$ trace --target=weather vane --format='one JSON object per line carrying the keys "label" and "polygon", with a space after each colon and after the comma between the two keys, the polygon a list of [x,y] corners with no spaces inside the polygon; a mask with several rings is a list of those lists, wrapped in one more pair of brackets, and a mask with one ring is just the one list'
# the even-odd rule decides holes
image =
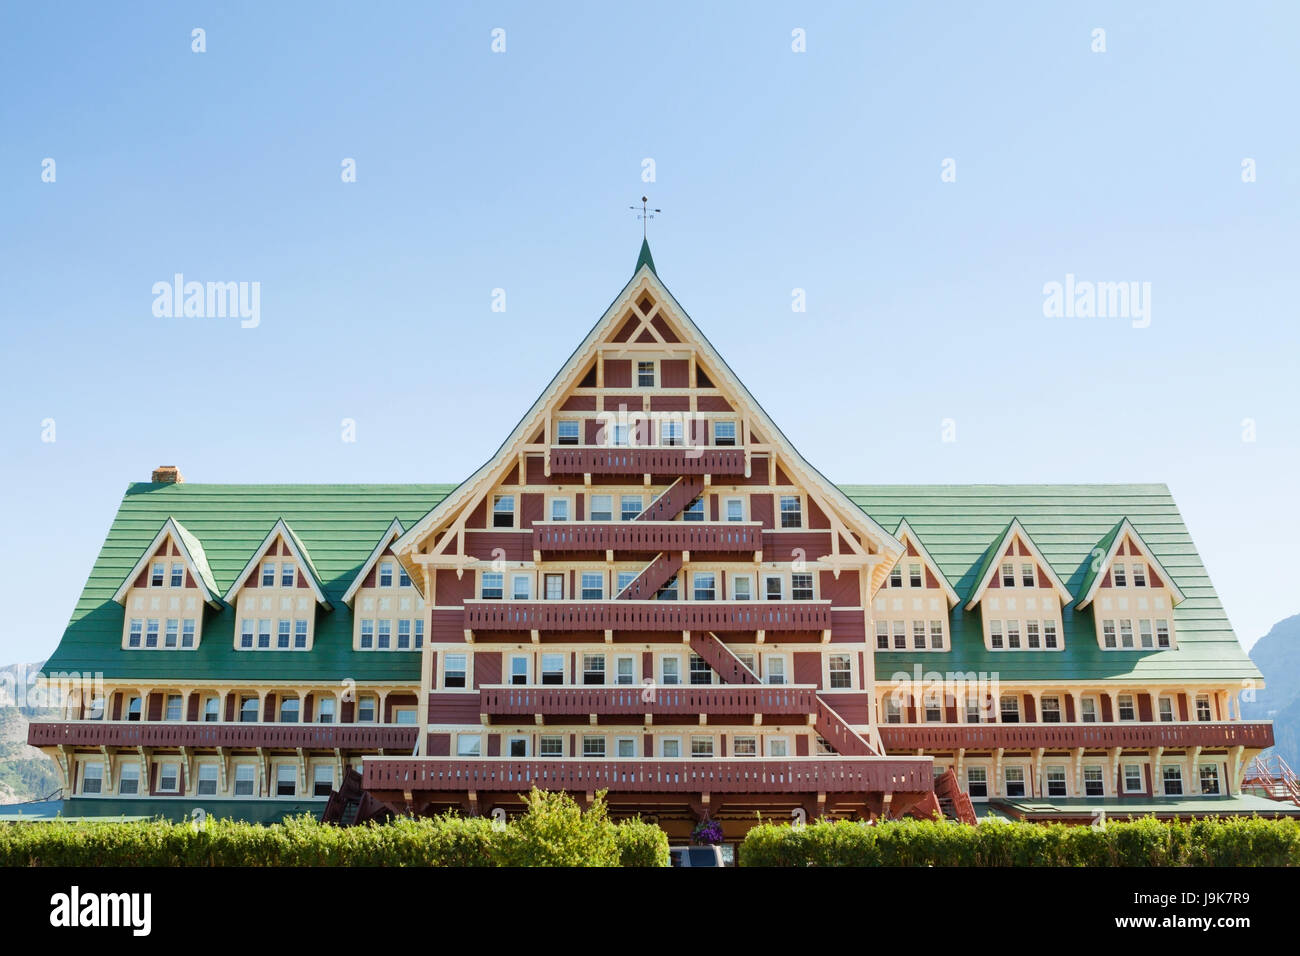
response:
{"label": "weather vane", "polygon": [[[643,223],[643,240],[647,238],[647,224],[649,219],[653,219],[657,213],[661,213],[662,209],[650,209],[648,206],[648,196],[641,197],[642,207],[640,214],[638,217]],[[636,205],[627,207],[635,212]]]}

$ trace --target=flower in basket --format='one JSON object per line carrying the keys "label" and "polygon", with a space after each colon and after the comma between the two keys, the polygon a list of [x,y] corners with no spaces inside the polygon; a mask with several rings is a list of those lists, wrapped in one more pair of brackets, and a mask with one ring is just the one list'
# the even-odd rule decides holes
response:
{"label": "flower in basket", "polygon": [[698,823],[693,830],[691,836],[691,841],[696,844],[705,845],[717,845],[723,843],[723,834],[721,825],[717,821],[707,818]]}

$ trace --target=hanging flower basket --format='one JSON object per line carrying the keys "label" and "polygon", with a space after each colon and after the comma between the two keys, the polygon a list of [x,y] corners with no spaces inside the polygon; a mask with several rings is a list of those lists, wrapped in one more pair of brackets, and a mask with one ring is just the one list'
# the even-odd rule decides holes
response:
{"label": "hanging flower basket", "polygon": [[691,834],[691,842],[698,845],[720,845],[723,841],[723,834],[721,825],[717,821],[707,818],[696,825]]}

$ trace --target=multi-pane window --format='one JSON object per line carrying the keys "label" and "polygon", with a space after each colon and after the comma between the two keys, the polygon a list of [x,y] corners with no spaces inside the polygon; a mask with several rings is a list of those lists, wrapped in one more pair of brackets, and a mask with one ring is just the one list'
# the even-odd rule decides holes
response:
{"label": "multi-pane window", "polygon": [[379,586],[383,588],[391,587],[393,583],[393,563],[386,561],[381,563],[379,571],[378,580]]}
{"label": "multi-pane window", "polygon": [[1171,646],[1170,641],[1168,621],[1163,619],[1156,622],[1156,633],[1157,647],[1163,649],[1167,649]]}
{"label": "multi-pane window", "polygon": [[99,763],[86,763],[83,768],[82,789],[83,794],[98,794],[102,792],[103,776],[103,765]]}
{"label": "multi-pane window", "polygon": [[941,700],[936,696],[932,696],[925,697],[924,706],[924,720],[928,723],[938,723],[943,721],[943,709]]}
{"label": "multi-pane window", "polygon": [[981,722],[982,716],[982,707],[978,696],[967,696],[965,703],[965,722],[969,724],[976,724]]}
{"label": "multi-pane window", "polygon": [[463,688],[467,686],[466,680],[467,676],[467,656],[463,654],[446,654],[444,661],[444,688]]}
{"label": "multi-pane window", "polygon": [[689,660],[689,682],[693,685],[707,685],[712,683],[713,673],[707,662],[699,655],[691,654]]}
{"label": "multi-pane window", "polygon": [[399,586],[404,588],[411,586],[411,579],[405,566],[399,565],[398,570],[399,581],[398,582]]}
{"label": "multi-pane window", "polygon": [[580,442],[580,422],[572,420],[562,420],[557,423],[557,436],[558,444],[563,445],[578,445]]}
{"label": "multi-pane window", "polygon": [[583,685],[604,685],[606,681],[606,657],[602,654],[583,654]]}
{"label": "multi-pane window", "polygon": [[159,766],[158,787],[159,792],[177,792],[179,788],[179,765],[174,763],[165,763]]}
{"label": "multi-pane window", "polygon": [[639,361],[637,365],[637,383],[638,387],[647,388],[651,388],[655,386],[655,361]]}
{"label": "multi-pane window", "polygon": [[1014,695],[1002,695],[1000,699],[1000,707],[1001,721],[1004,723],[1019,723],[1019,699]]}
{"label": "multi-pane window", "polygon": [[733,600],[740,601],[749,601],[753,600],[753,581],[752,577],[745,575],[736,575],[731,578],[731,596]]}
{"label": "multi-pane window", "polygon": [[1122,648],[1131,649],[1134,645],[1132,622],[1128,619],[1120,619],[1120,643]]}
{"label": "multi-pane window", "polygon": [[1007,638],[1007,645],[1008,649],[1019,649],[1021,645],[1020,640],[1019,621],[1012,621],[1010,620],[1006,622]]}
{"label": "multi-pane window", "polygon": [[569,507],[570,501],[566,498],[552,498],[550,501],[550,520],[553,522],[564,522],[569,520]]}
{"label": "multi-pane window", "polygon": [[305,649],[307,645],[308,629],[308,622],[304,619],[296,619],[294,622],[294,645],[295,649]]}
{"label": "multi-pane window", "polygon": [[612,520],[612,495],[592,495],[589,500],[590,508],[590,521],[608,521]]}
{"label": "multi-pane window", "polygon": [[280,586],[288,588],[296,587],[296,566],[291,562],[285,562],[281,567]]}
{"label": "multi-pane window", "polygon": [[377,698],[372,695],[364,695],[359,698],[357,702],[357,722],[366,723],[372,723],[377,721]]}
{"label": "multi-pane window", "polygon": [[795,601],[809,601],[814,600],[813,575],[809,573],[792,573],[791,578],[791,599]]}
{"label": "multi-pane window", "polygon": [[1195,700],[1196,714],[1197,721],[1208,721],[1212,719],[1210,700],[1209,695],[1198,695]]}
{"label": "multi-pane window", "polygon": [[1113,565],[1112,573],[1113,577],[1113,583],[1115,587],[1125,587],[1127,583],[1126,565],[1122,562],[1118,562]]}
{"label": "multi-pane window", "polygon": [[493,527],[504,528],[514,527],[514,495],[499,495],[493,497]]}
{"label": "multi-pane window", "polygon": [[1132,566],[1132,582],[1134,587],[1146,587],[1146,577],[1145,564],[1136,561]]}
{"label": "multi-pane window", "polygon": [[411,641],[411,621],[407,619],[397,621],[398,625],[397,648],[403,650],[410,649]]}
{"label": "multi-pane window", "polygon": [[1153,648],[1153,639],[1151,621],[1148,619],[1141,619],[1139,622],[1139,636],[1140,646],[1145,649]]}
{"label": "multi-pane window", "polygon": [[235,772],[235,786],[234,790],[235,796],[253,796],[254,792],[256,768],[253,764],[244,763],[236,765]]}
{"label": "multi-pane window", "polygon": [[416,619],[414,622],[414,648],[418,650],[422,648],[424,644],[424,619]]}
{"label": "multi-pane window", "polygon": [[1047,649],[1057,649],[1058,643],[1057,627],[1055,621],[1043,621],[1043,635],[1044,647]]}
{"label": "multi-pane window", "polygon": [[316,722],[323,724],[331,724],[334,722],[335,710],[335,699],[330,696],[316,697]]}
{"label": "multi-pane window", "polygon": [[901,566],[896,565],[890,570],[889,581],[889,588],[901,588],[903,584],[902,570]]}
{"label": "multi-pane window", "polygon": [[782,528],[802,528],[802,504],[799,496],[784,496],[780,496],[780,519]]}
{"label": "multi-pane window", "polygon": [[1180,796],[1183,792],[1182,775],[1181,768],[1177,765],[1165,765],[1162,769],[1163,792],[1167,796]]}
{"label": "multi-pane window", "polygon": [[733,739],[732,745],[733,755],[736,757],[750,757],[757,756],[758,751],[757,746],[757,738],[750,736],[738,736]]}
{"label": "multi-pane window", "polygon": [[277,621],[277,647],[280,649],[286,649],[290,648],[292,621],[282,619]]}
{"label": "multi-pane window", "polygon": [[1123,769],[1124,779],[1124,786],[1125,792],[1136,792],[1144,789],[1142,766],[1139,764],[1126,764]]}
{"label": "multi-pane window", "polygon": [[921,588],[923,585],[923,578],[922,567],[919,562],[913,562],[909,564],[909,587],[914,588]]}
{"label": "multi-pane window", "polygon": [[286,697],[280,701],[280,711],[279,720],[283,723],[295,723],[299,722],[300,710],[300,703],[298,697]]}
{"label": "multi-pane window", "polygon": [[258,619],[258,635],[257,646],[261,649],[269,649],[271,645],[271,619]]}
{"label": "multi-pane window", "polygon": [[987,781],[987,768],[971,766],[966,769],[967,794],[973,798],[984,798],[988,796]]}
{"label": "multi-pane window", "polygon": [[167,619],[164,637],[164,647],[173,649],[178,646],[179,636],[179,619]]}
{"label": "multi-pane window", "polygon": [[1103,644],[1105,648],[1112,649],[1117,648],[1116,628],[1114,619],[1105,619],[1103,622]]}
{"label": "multi-pane window", "polygon": [[1171,722],[1175,719],[1174,714],[1172,697],[1160,697],[1158,700],[1158,706],[1159,720],[1163,722]]}
{"label": "multi-pane window", "polygon": [[898,701],[891,696],[886,698],[883,703],[884,707],[885,724],[900,724],[902,720],[901,707]]}
{"label": "multi-pane window", "polygon": [[1022,563],[1021,568],[1021,582],[1023,587],[1030,588],[1035,587],[1035,580],[1034,565],[1031,563]]}
{"label": "multi-pane window", "polygon": [[1057,696],[1041,697],[1041,722],[1046,723],[1057,723],[1061,722],[1061,711],[1060,700]]}
{"label": "multi-pane window", "polygon": [[240,647],[252,649],[254,641],[254,626],[252,620],[245,619],[241,621],[241,626]]}
{"label": "multi-pane window", "polygon": [[1040,630],[1040,625],[1038,621],[1027,621],[1025,625],[1026,631],[1026,643],[1028,648],[1033,649],[1039,649],[1041,645]]}
{"label": "multi-pane window", "polygon": [[510,658],[510,670],[508,683],[512,685],[528,685],[528,679],[529,661],[528,657],[517,655]]}
{"label": "multi-pane window", "polygon": [[1134,697],[1130,694],[1120,694],[1118,697],[1118,719],[1122,721],[1132,721],[1136,719],[1136,714],[1134,702]]}
{"label": "multi-pane window", "polygon": [[682,517],[684,521],[692,521],[701,522],[705,520],[705,511],[704,498],[700,496],[691,501],[683,511]]}
{"label": "multi-pane window", "polygon": [[734,446],[736,443],[736,423],[733,421],[718,421],[714,423],[714,444],[720,446]]}
{"label": "multi-pane window", "polygon": [[886,650],[889,648],[889,621],[878,620],[875,622],[876,634],[876,645],[877,649]]}
{"label": "multi-pane window", "polygon": [[170,586],[175,588],[184,586],[184,566],[180,563],[172,563],[170,570]]}
{"label": "multi-pane window", "polygon": [[485,600],[502,600],[504,591],[504,574],[499,572],[483,572],[481,576],[481,598]]}
{"label": "multi-pane window", "polygon": [[604,736],[592,735],[584,735],[583,740],[583,757],[604,758],[606,754],[606,740]]}
{"label": "multi-pane window", "polygon": [[656,600],[667,601],[676,601],[678,598],[678,577],[675,573],[660,589],[656,594]]}
{"label": "multi-pane window", "polygon": [[784,579],[778,575],[772,575],[764,577],[764,589],[765,599],[771,601],[780,601],[784,599]]}
{"label": "multi-pane window", "polygon": [[829,684],[831,689],[847,689],[852,687],[852,671],[850,654],[834,654],[829,656]]}
{"label": "multi-pane window", "polygon": [[683,428],[681,422],[673,420],[664,420],[661,424],[661,443],[666,446],[679,446],[683,444]]}
{"label": "multi-pane window", "polygon": [[170,721],[178,721],[182,719],[182,699],[180,695],[176,694],[171,694],[166,697],[165,714],[164,719]]}
{"label": "multi-pane window", "polygon": [[157,648],[159,639],[159,619],[148,619],[146,624],[145,641],[146,648]]}
{"label": "multi-pane window", "polygon": [[261,586],[265,588],[275,587],[276,578],[276,565],[273,561],[262,564]]}
{"label": "multi-pane window", "polygon": [[634,659],[629,656],[618,656],[615,661],[616,665],[615,683],[619,685],[631,685],[635,683],[634,668]]}
{"label": "multi-pane window", "polygon": [[162,563],[154,563],[151,569],[150,584],[151,587],[163,587],[165,579],[165,565]]}
{"label": "multi-pane window", "polygon": [[198,766],[196,794],[202,796],[211,796],[217,794],[218,774],[217,764],[205,763]]}
{"label": "multi-pane window", "polygon": [[133,648],[137,648],[141,647],[144,623],[143,619],[131,619],[128,637],[128,647]]}
{"label": "multi-pane window", "polygon": [[1200,790],[1203,795],[1218,795],[1220,792],[1218,766],[1214,764],[1200,765],[1199,774]]}
{"label": "multi-pane window", "polygon": [[561,574],[549,573],[544,575],[543,579],[544,591],[544,598],[547,600],[562,600],[564,595],[564,576]]}
{"label": "multi-pane window", "polygon": [[539,756],[544,757],[563,757],[564,752],[563,743],[563,736],[559,735],[542,735],[539,739]]}
{"label": "multi-pane window", "polygon": [[744,503],[743,499],[737,498],[728,498],[725,502],[726,520],[729,522],[740,522],[744,521]]}
{"label": "multi-pane window", "polygon": [[764,658],[764,662],[767,673],[766,683],[774,685],[784,685],[786,681],[785,657],[773,656],[769,655]]}
{"label": "multi-pane window", "polygon": [[1080,699],[1081,715],[1081,722],[1097,722],[1097,709],[1095,697],[1084,697]]}
{"label": "multi-pane window", "polygon": [[360,642],[361,649],[371,649],[374,645],[374,620],[365,619],[361,621]]}
{"label": "multi-pane window", "polygon": [[1003,641],[1002,626],[1002,621],[992,620],[989,625],[990,637],[990,646],[994,649],[1002,649],[1004,645]]}
{"label": "multi-pane window", "polygon": [[1103,768],[1096,766],[1085,766],[1084,771],[1084,786],[1085,796],[1092,797],[1104,797],[1104,781]]}
{"label": "multi-pane window", "polygon": [[941,650],[944,646],[943,624],[941,620],[932,620],[930,623],[930,645],[932,649]]}
{"label": "multi-pane window", "polygon": [[926,647],[926,623],[923,621],[912,621],[913,643],[914,648],[918,650],[924,650]]}
{"label": "multi-pane window", "polygon": [[677,656],[662,657],[661,664],[661,683],[665,685],[677,685],[681,683],[680,666],[680,660]]}
{"label": "multi-pane window", "polygon": [[1004,776],[1005,792],[1007,797],[1024,797],[1026,792],[1024,767],[1004,767]]}
{"label": "multi-pane window", "polygon": [[1002,587],[1015,587],[1015,571],[1013,562],[1004,562],[1001,567]]}
{"label": "multi-pane window", "polygon": [[1063,797],[1067,796],[1066,775],[1065,767],[1058,765],[1050,765],[1045,770],[1047,797]]}
{"label": "multi-pane window", "polygon": [[697,572],[692,575],[693,589],[693,599],[697,601],[714,601],[716,596],[715,575],[711,572]]}
{"label": "multi-pane window", "polygon": [[260,704],[258,698],[253,696],[246,696],[241,698],[240,703],[240,722],[258,722],[260,718]]}
{"label": "multi-pane window", "polygon": [[184,648],[192,648],[195,644],[195,619],[184,619],[182,625],[181,646]]}
{"label": "multi-pane window", "polygon": [[140,771],[139,763],[134,761],[122,763],[120,771],[117,791],[119,795],[132,795],[139,793]]}
{"label": "multi-pane window", "polygon": [[205,699],[203,718],[204,722],[217,722],[220,718],[220,710],[221,698],[217,696],[210,696]]}
{"label": "multi-pane window", "polygon": [[694,758],[711,758],[714,754],[714,739],[710,736],[692,736],[690,741],[691,749],[691,756]]}
{"label": "multi-pane window", "polygon": [[599,572],[582,572],[581,577],[581,600],[602,600],[604,595],[604,575]]}
{"label": "multi-pane window", "polygon": [[893,621],[893,641],[895,650],[906,650],[906,641],[905,622],[901,621]]}
{"label": "multi-pane window", "polygon": [[622,521],[630,521],[636,519],[643,509],[643,498],[639,495],[622,495],[620,498],[620,516]]}
{"label": "multi-pane window", "polygon": [[329,797],[333,789],[333,768],[327,764],[317,764],[313,770],[313,797]]}

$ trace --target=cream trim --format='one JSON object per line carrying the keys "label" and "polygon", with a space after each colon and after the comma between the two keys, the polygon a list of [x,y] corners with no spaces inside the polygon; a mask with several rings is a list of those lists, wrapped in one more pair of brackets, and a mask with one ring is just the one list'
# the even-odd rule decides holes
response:
{"label": "cream trim", "polygon": [[342,599],[344,604],[351,608],[354,600],[362,586],[362,582],[392,541],[401,536],[403,529],[399,520],[395,517],[380,539],[375,548],[359,570]]}
{"label": "cream trim", "polygon": [[1165,567],[1154,555],[1126,517],[1121,520],[1120,527],[1086,594],[1082,596],[1076,605],[1076,609],[1083,610],[1093,601],[1104,577],[1110,570],[1121,543],[1128,537],[1132,539],[1147,562],[1159,572],[1166,588],[1170,591],[1171,606],[1175,606],[1185,600],[1185,595],[1178,587]]}
{"label": "cream trim", "polygon": [[1063,606],[1073,600],[1073,596],[1066,587],[1017,518],[1013,518],[1011,523],[1001,537],[989,547],[996,549],[997,557],[990,563],[987,571],[965,606],[965,610],[972,610],[981,600],[993,577],[1001,567],[1004,548],[1011,539],[1018,535],[1025,543],[1033,556],[1044,569],[1060,598]]}
{"label": "cream trim", "polygon": [[[158,548],[169,535],[174,540],[206,603],[217,610],[222,606],[221,596],[207,586],[203,570],[190,551],[179,523],[173,516],[169,516],[114,594],[112,600],[125,606],[127,595],[133,586],[133,582],[140,572],[148,566]],[[206,555],[203,562],[206,566]]]}

